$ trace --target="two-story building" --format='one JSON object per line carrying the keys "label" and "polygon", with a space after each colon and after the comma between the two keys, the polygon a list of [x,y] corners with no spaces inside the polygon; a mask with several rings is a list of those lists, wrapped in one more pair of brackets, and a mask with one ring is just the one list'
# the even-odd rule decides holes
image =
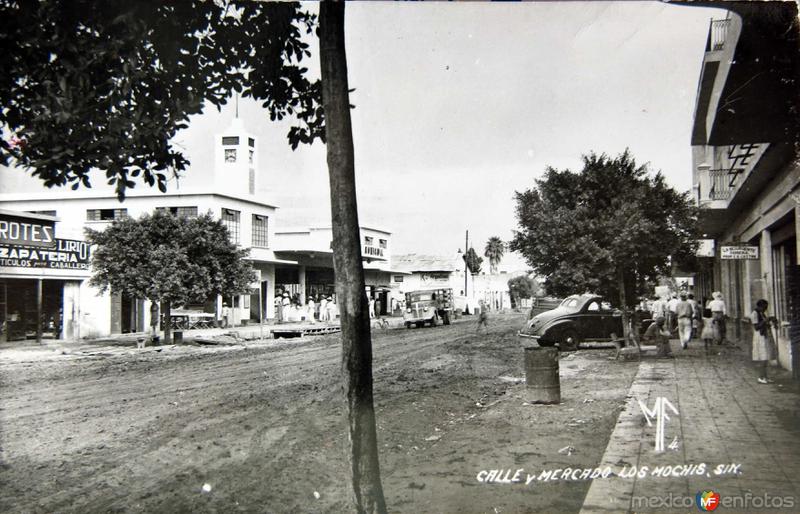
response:
{"label": "two-story building", "polygon": [[725,19],[711,20],[697,94],[692,135],[694,194],[701,211],[701,226],[704,234],[702,263],[695,279],[696,297],[709,297],[712,291],[722,291],[730,319],[729,328],[736,337],[749,337],[752,332],[748,317],[758,299],[767,299],[770,313],[779,319],[778,354],[781,366],[798,370],[798,317],[800,306],[800,270],[798,266],[798,228],[800,213],[800,166],[798,162],[800,115],[800,72],[797,7],[794,3],[775,3],[766,7],[757,2],[735,2],[717,6],[729,9]]}
{"label": "two-story building", "polygon": [[[304,305],[310,296],[317,302],[324,296],[335,299],[332,244],[333,234],[331,225],[325,225],[291,229],[276,230],[274,250],[278,257],[297,264],[276,266],[276,285],[293,296],[297,295]],[[360,230],[362,259],[365,273],[366,292],[369,298],[375,299],[380,308],[379,314],[388,314],[390,306],[390,278],[393,271],[391,267],[391,232],[385,229],[362,226]]]}
{"label": "two-story building", "polygon": [[[124,202],[119,202],[111,188],[103,186],[75,191],[63,189],[42,190],[35,193],[3,190],[0,183],[0,209],[15,211],[16,218],[25,217],[56,225],[59,239],[83,242],[85,227],[100,231],[114,220],[127,216],[134,217],[160,210],[180,216],[194,216],[208,212],[225,224],[233,242],[249,251],[249,258],[258,276],[249,293],[228,298],[211,298],[203,304],[184,306],[193,311],[204,311],[218,320],[222,318],[224,304],[231,308],[228,322],[234,324],[255,323],[276,318],[275,293],[286,291],[308,294],[334,294],[334,279],[331,247],[332,233],[330,226],[305,229],[276,231],[276,206],[257,195],[259,177],[265,174],[259,168],[257,137],[247,131],[238,118],[230,126],[214,138],[214,163],[210,166],[194,165],[189,175],[164,194],[144,186],[128,190]],[[145,331],[150,324],[150,302],[111,292],[101,294],[87,283],[91,270],[86,268],[78,270],[23,269],[0,259],[0,293],[8,297],[23,289],[28,296],[35,295],[42,279],[45,299],[60,297],[62,301],[48,300],[45,309],[58,310],[62,318],[70,317],[70,323],[62,323],[47,336],[59,338],[98,337],[121,333]],[[362,227],[363,255],[370,294],[377,295],[388,293],[390,282],[389,267],[390,231]],[[29,316],[15,313],[16,306],[7,301],[2,307],[13,317]],[[19,309],[31,311],[31,300]],[[24,330],[14,336],[24,338]],[[20,172],[2,169],[1,173]]]}

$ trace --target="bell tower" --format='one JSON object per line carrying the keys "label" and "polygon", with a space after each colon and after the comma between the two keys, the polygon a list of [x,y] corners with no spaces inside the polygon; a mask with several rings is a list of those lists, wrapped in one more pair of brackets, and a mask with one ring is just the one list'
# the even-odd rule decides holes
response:
{"label": "bell tower", "polygon": [[256,174],[258,159],[255,137],[245,129],[243,121],[236,116],[228,128],[215,136],[215,151],[214,184],[217,192],[238,196],[251,196],[256,194]]}

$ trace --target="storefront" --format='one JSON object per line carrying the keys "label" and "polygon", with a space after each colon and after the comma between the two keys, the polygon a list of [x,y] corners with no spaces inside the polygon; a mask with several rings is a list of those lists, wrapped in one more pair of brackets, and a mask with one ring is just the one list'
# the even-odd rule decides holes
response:
{"label": "storefront", "polygon": [[89,275],[89,245],[83,241],[56,238],[56,218],[49,215],[0,210],[0,341],[10,341],[78,338],[80,331],[80,285]]}

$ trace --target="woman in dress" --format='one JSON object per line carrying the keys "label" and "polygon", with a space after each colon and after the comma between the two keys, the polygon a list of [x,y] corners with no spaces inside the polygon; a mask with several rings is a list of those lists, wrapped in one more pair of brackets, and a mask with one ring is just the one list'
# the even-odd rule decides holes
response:
{"label": "woman in dress", "polygon": [[769,317],[765,314],[768,307],[768,301],[761,299],[757,301],[755,310],[751,314],[751,320],[753,328],[752,359],[756,364],[759,370],[758,383],[766,384],[770,382],[767,377],[767,370],[769,361],[775,359],[775,343],[772,335],[771,324],[777,324],[775,317]]}
{"label": "woman in dress", "polygon": [[[698,305],[699,317],[700,337],[703,341],[706,355],[710,355],[712,351],[712,345],[714,337],[714,330],[711,310],[708,308],[701,308]],[[705,297],[703,299],[702,306],[706,305]]]}

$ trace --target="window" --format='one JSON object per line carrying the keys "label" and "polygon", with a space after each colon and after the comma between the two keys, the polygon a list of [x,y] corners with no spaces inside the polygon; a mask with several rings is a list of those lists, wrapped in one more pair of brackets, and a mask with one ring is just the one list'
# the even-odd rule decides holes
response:
{"label": "window", "polygon": [[127,215],[127,209],[87,209],[87,221],[108,221],[121,219]]}
{"label": "window", "polygon": [[54,210],[34,210],[30,211],[26,211],[33,214],[38,214],[50,216],[56,216],[56,211]]}
{"label": "window", "polygon": [[252,221],[252,246],[264,248],[268,248],[268,216],[253,214]]}
{"label": "window", "polygon": [[228,136],[230,137],[223,137],[222,140],[222,144],[225,146],[237,146],[239,143],[239,137],[232,137]]}
{"label": "window", "polygon": [[156,210],[158,212],[167,212],[170,214],[181,217],[196,217],[198,214],[198,207],[194,206],[182,206],[180,207],[157,207]]}
{"label": "window", "polygon": [[225,149],[225,162],[228,163],[235,163],[237,159],[237,153],[236,149]]}
{"label": "window", "polygon": [[379,239],[379,247],[385,249],[387,248],[387,240],[385,239]]}
{"label": "window", "polygon": [[255,146],[255,143],[254,138],[248,138],[248,144],[251,148]]}
{"label": "window", "polygon": [[403,282],[404,280],[404,279],[403,275],[397,275],[393,276],[393,281],[397,283]]}
{"label": "window", "polygon": [[224,226],[228,229],[231,242],[238,245],[240,241],[240,212],[232,209],[222,209],[222,213],[221,220]]}
{"label": "window", "polygon": [[373,237],[367,236],[365,236],[364,240],[365,244],[370,246],[373,245]]}

